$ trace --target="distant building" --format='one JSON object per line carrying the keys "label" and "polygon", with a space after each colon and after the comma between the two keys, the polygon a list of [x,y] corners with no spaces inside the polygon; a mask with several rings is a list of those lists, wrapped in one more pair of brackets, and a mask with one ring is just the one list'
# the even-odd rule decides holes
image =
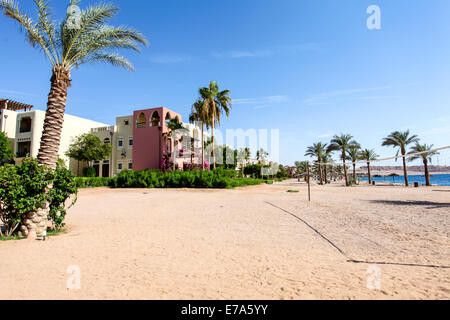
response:
{"label": "distant building", "polygon": [[[37,157],[39,150],[45,116],[45,112],[40,110],[31,111],[33,106],[26,105],[8,100],[0,99],[0,129],[8,136],[15,155],[14,161],[19,164],[25,157]],[[64,124],[62,132],[59,153],[59,157],[64,160],[67,165],[75,175],[78,168],[78,162],[68,158],[65,154],[74,138],[82,134],[89,132],[92,128],[97,127],[105,126],[105,124],[98,122],[69,115],[66,114],[64,118]]]}
{"label": "distant building", "polygon": [[[182,116],[169,109],[163,107],[157,108],[133,111],[133,115],[116,118],[116,125],[102,128],[94,128],[90,131],[97,136],[103,141],[112,143],[113,147],[113,153],[110,159],[106,159],[94,163],[94,167],[98,176],[105,177],[114,176],[124,170],[141,170],[150,169],[155,170],[160,169],[161,161],[164,157],[168,157],[169,163],[173,161],[174,144],[171,139],[167,134],[169,130],[167,126],[170,120],[177,119],[182,123]],[[178,168],[182,169],[184,163],[195,164],[201,165],[201,146],[200,131],[201,129],[192,124],[183,124],[186,129],[186,135],[180,143],[179,150],[175,162]],[[189,137],[190,141],[186,141],[186,137]],[[205,139],[208,135],[204,134]]]}
{"label": "distant building", "polygon": [[[136,111],[132,115],[117,117],[115,126],[111,126],[98,122],[65,114],[64,123],[59,151],[59,155],[75,175],[81,175],[84,167],[88,165],[93,166],[98,177],[109,177],[114,176],[124,170],[160,169],[161,159],[166,158],[172,163],[174,156],[174,144],[171,137],[167,134],[169,130],[167,126],[170,120],[177,118],[182,123],[182,117],[173,111],[163,107]],[[45,116],[45,112],[39,110],[31,111],[33,106],[7,100],[0,98],[0,128],[9,138],[15,154],[15,162],[19,163],[26,157],[37,157],[39,150]],[[86,133],[91,133],[99,137],[103,142],[112,144],[113,148],[112,155],[107,159],[88,164],[67,158],[65,154],[75,138]],[[192,124],[183,124],[186,130],[182,137],[177,138],[181,141],[177,145],[178,154],[175,155],[175,162],[178,168],[182,169],[184,164],[201,164],[201,129]],[[205,132],[204,139],[208,136]]]}

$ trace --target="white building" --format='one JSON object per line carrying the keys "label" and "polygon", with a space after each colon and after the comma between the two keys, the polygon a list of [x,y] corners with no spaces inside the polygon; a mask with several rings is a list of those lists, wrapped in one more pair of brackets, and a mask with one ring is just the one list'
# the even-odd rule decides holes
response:
{"label": "white building", "polygon": [[[16,164],[21,162],[24,157],[37,157],[39,150],[41,137],[42,135],[45,116],[45,111],[38,110],[28,111],[34,107],[6,100],[0,100],[0,128],[9,138],[14,151]],[[103,127],[108,125],[102,123],[65,114],[64,121],[59,152],[59,157],[64,160],[67,166],[76,174],[78,165],[77,161],[68,158],[65,154],[75,137],[90,132],[92,128]],[[26,110],[21,113],[20,110]]]}

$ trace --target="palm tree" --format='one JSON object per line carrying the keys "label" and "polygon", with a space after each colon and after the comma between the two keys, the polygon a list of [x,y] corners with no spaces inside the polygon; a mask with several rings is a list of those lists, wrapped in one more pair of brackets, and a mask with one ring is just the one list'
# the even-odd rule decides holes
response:
{"label": "palm tree", "polygon": [[[130,70],[134,70],[133,66],[125,57],[111,52],[112,49],[131,49],[139,52],[139,44],[147,45],[147,40],[142,34],[132,29],[107,25],[106,22],[114,17],[120,9],[112,4],[103,4],[92,6],[85,10],[80,11],[74,24],[74,16],[68,14],[62,23],[57,22],[51,13],[46,0],[34,0],[38,10],[38,19],[35,23],[27,14],[23,12],[15,0],[0,0],[0,10],[6,16],[18,22],[25,35],[27,41],[34,47],[40,47],[49,60],[52,67],[51,86],[47,104],[47,108],[39,152],[37,158],[40,164],[55,169],[57,163],[68,89],[71,85],[71,71],[83,64],[99,62],[104,62]],[[71,0],[70,5],[75,7],[81,0]],[[30,228],[28,237],[33,238],[36,234]],[[43,219],[47,219],[48,208],[43,211]]]}
{"label": "palm tree", "polygon": [[307,148],[305,155],[306,156],[312,157],[316,157],[317,158],[318,166],[318,172],[320,184],[323,184],[322,174],[321,165],[322,160],[326,152],[327,146],[326,144],[322,144],[320,141],[319,143],[315,143],[311,146]]}
{"label": "palm tree", "polygon": [[324,164],[323,168],[325,181],[325,184],[328,184],[328,173],[332,174],[331,173],[332,169],[332,165],[331,164],[333,161],[331,154],[328,150],[325,150],[325,152],[322,158],[322,160]]}
{"label": "palm tree", "polygon": [[353,143],[347,151],[347,160],[349,160],[352,162],[353,170],[353,184],[356,184],[357,181],[356,176],[356,162],[360,160],[360,145],[355,143]]}
{"label": "palm tree", "polygon": [[347,174],[346,159],[346,154],[348,149],[353,145],[358,144],[353,140],[353,136],[348,134],[343,134],[339,135],[335,135],[331,141],[330,145],[329,145],[327,150],[331,152],[334,151],[340,151],[341,155],[341,158],[343,162],[344,173],[346,186],[349,186]]}
{"label": "palm tree", "polygon": [[368,174],[368,178],[369,184],[372,184],[371,173],[370,162],[375,160],[379,157],[375,150],[371,149],[365,149],[360,152],[360,159],[362,160],[366,160],[367,162]]}
{"label": "palm tree", "polygon": [[382,146],[391,146],[395,148],[399,148],[397,155],[401,152],[403,163],[404,172],[405,184],[408,188],[409,185],[407,173],[406,160],[406,147],[413,143],[418,143],[419,139],[417,135],[410,135],[410,131],[409,130],[402,132],[396,131],[392,133],[387,137],[383,141]]}
{"label": "palm tree", "polygon": [[203,102],[203,108],[208,115],[212,130],[212,148],[213,164],[213,168],[216,169],[215,144],[215,124],[220,125],[221,116],[224,112],[227,117],[228,117],[230,113],[232,100],[229,95],[230,95],[230,90],[219,91],[219,85],[213,80],[209,85],[209,87],[200,88],[199,91],[201,98]]}
{"label": "palm tree", "polygon": [[197,100],[193,105],[189,119],[190,123],[200,122],[201,124],[201,133],[202,155],[202,168],[204,171],[205,167],[205,158],[204,149],[205,151],[204,131],[205,123],[208,130],[209,126],[209,119],[207,113],[207,109],[206,111],[203,107],[204,103],[200,100]]}
{"label": "palm tree", "polygon": [[418,153],[427,152],[420,155],[415,155],[410,157],[408,160],[410,162],[420,159],[422,159],[424,165],[426,184],[426,186],[431,186],[428,164],[432,162],[432,156],[438,155],[440,153],[436,151],[428,152],[427,151],[433,150],[433,145],[422,144],[422,145],[417,142],[415,146],[413,146],[409,152],[410,153]]}
{"label": "palm tree", "polygon": [[172,154],[173,170],[175,171],[176,167],[175,158],[176,151],[175,149],[176,145],[180,142],[178,141],[176,134],[182,131],[186,132],[187,130],[183,125],[177,118],[170,120],[168,124],[167,125],[168,131],[162,134],[163,137],[166,142],[169,138],[170,139]]}
{"label": "palm tree", "polygon": [[264,163],[262,162],[266,162],[265,161],[268,156],[269,155],[267,151],[266,151],[262,148],[256,152],[256,157],[258,161],[259,164]]}

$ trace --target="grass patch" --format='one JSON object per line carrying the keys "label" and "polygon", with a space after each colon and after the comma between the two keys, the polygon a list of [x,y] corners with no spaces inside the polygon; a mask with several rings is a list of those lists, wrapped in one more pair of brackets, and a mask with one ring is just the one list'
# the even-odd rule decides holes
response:
{"label": "grass patch", "polygon": [[289,190],[286,192],[291,193],[299,193],[299,190]]}
{"label": "grass patch", "polygon": [[[9,238],[3,235],[1,236],[0,237],[0,242],[13,241],[18,241],[28,239],[25,237],[20,237],[16,235],[13,235],[10,237]],[[67,231],[64,227],[63,229],[48,231],[47,232],[47,238],[54,237],[58,236],[62,234],[66,234],[67,232]]]}

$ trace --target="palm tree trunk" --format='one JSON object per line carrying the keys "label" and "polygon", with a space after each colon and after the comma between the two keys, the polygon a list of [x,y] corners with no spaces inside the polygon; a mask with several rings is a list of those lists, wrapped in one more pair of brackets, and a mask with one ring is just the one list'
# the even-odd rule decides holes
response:
{"label": "palm tree trunk", "polygon": [[357,164],[353,163],[353,183],[356,184],[356,165]]}
{"label": "palm tree trunk", "polygon": [[370,186],[372,184],[371,175],[370,162],[367,162],[368,168],[368,178]]}
{"label": "palm tree trunk", "polygon": [[347,174],[347,171],[345,157],[345,152],[344,150],[342,156],[343,160],[344,172],[345,179],[345,183],[347,187],[349,186]]}
{"label": "palm tree trunk", "polygon": [[[49,92],[47,107],[42,136],[40,143],[40,147],[37,159],[40,165],[44,165],[54,170],[57,164],[61,137],[64,120],[64,116],[67,96],[67,90],[71,85],[70,72],[61,66],[54,66],[52,72],[50,94]],[[20,229],[29,239],[34,240],[37,235],[41,235],[47,229],[48,221],[48,214],[50,209],[49,202],[46,202],[43,207],[34,212],[30,212],[22,222],[24,226]],[[49,184],[45,191],[46,195],[51,189],[53,184]]]}
{"label": "palm tree trunk", "polygon": [[325,163],[324,168],[324,181],[325,185],[328,183],[327,178],[327,166]]}
{"label": "palm tree trunk", "polygon": [[405,184],[406,187],[410,186],[409,185],[407,172],[406,159],[405,155],[406,153],[403,149],[402,151],[402,156],[404,172]]}
{"label": "palm tree trunk", "polygon": [[428,166],[428,161],[425,159],[423,160],[425,171],[426,186],[431,186],[430,177]]}
{"label": "palm tree trunk", "polygon": [[318,160],[319,168],[318,166],[319,182],[321,186],[323,184],[322,177],[322,170],[321,163],[321,159],[319,156]]}

